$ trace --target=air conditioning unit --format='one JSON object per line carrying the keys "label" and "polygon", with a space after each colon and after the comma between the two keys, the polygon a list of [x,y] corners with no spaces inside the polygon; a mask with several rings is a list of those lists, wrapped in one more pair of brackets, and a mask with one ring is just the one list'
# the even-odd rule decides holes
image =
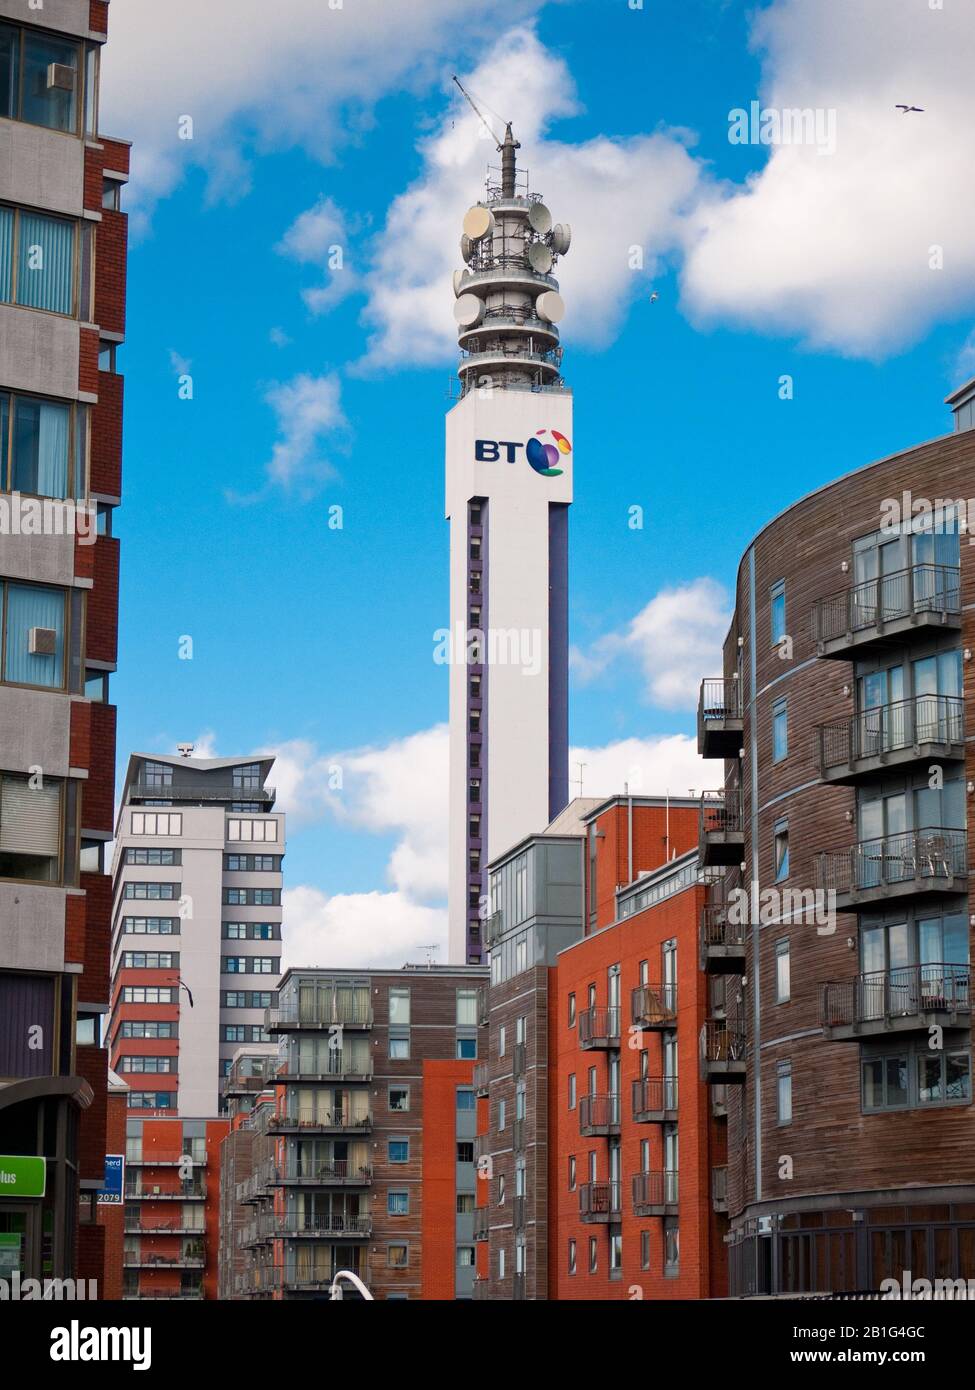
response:
{"label": "air conditioning unit", "polygon": [[55,655],[57,648],[57,632],[53,629],[38,627],[31,627],[28,633],[28,650],[31,655]]}
{"label": "air conditioning unit", "polygon": [[67,65],[52,62],[48,64],[47,73],[47,89],[73,92],[75,85],[75,69]]}

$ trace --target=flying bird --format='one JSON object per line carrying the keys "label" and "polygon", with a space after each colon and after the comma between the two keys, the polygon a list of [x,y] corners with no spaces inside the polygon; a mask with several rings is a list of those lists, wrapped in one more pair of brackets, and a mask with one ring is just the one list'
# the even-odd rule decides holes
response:
{"label": "flying bird", "polygon": [[913,113],[911,112],[923,113],[925,109],[912,105],[900,104],[896,104],[896,109],[900,110],[903,114]]}
{"label": "flying bird", "polygon": [[651,293],[649,301],[651,304],[657,302],[659,298],[659,292],[655,291]]}

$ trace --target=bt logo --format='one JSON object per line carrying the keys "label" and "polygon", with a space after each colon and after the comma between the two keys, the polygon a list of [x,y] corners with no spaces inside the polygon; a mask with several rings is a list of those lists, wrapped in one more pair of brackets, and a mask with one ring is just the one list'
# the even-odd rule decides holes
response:
{"label": "bt logo", "polygon": [[[520,442],[485,440],[475,440],[475,459],[479,462],[496,462],[501,460],[503,450],[505,462],[512,463],[516,461],[517,451],[524,447],[528,463],[534,471],[546,477],[560,476],[564,470],[555,466],[561,458],[570,454],[573,449],[568,438],[556,430],[542,429],[523,446]],[[543,437],[549,435],[555,443],[544,443]]]}

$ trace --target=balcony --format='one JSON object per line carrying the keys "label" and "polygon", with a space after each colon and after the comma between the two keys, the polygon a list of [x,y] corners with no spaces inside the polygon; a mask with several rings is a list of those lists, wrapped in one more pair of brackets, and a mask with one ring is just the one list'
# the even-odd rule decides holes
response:
{"label": "balcony", "polygon": [[189,1165],[196,1169],[207,1167],[208,1161],[207,1156],[195,1157],[184,1155],[177,1158],[165,1159],[160,1159],[143,1155],[138,1157],[126,1157],[125,1164],[127,1168],[182,1168]]}
{"label": "balcony", "polygon": [[967,1028],[971,1021],[970,966],[966,964],[926,963],[858,975],[849,980],[826,983],[822,988],[822,1021],[825,1030],[830,1039],[856,1041],[873,1036],[904,1033],[927,1033],[932,1026]]}
{"label": "balcony", "polygon": [[964,700],[960,697],[927,694],[865,710],[850,717],[818,726],[820,772],[822,780],[829,784],[853,784],[882,772],[900,768],[908,769],[927,764],[931,759],[960,760],[964,755]]}
{"label": "balcony", "polygon": [[952,828],[928,828],[857,843],[847,850],[821,852],[816,858],[817,888],[824,892],[835,892],[835,907],[842,911],[889,899],[966,892],[968,876],[967,836],[965,831]]}
{"label": "balcony", "polygon": [[286,1006],[270,1007],[265,1010],[264,1031],[269,1034],[279,1034],[292,1031],[369,1030],[373,1025],[373,1011],[371,1007],[357,1009],[353,1007],[339,1007],[335,1009],[321,1010],[302,1008],[297,1004]]}
{"label": "balcony", "polygon": [[489,915],[484,921],[484,942],[485,948],[489,949],[495,945],[503,933],[503,913],[499,910]]}
{"label": "balcony", "polygon": [[848,660],[892,643],[902,643],[913,633],[930,636],[932,631],[961,630],[960,568],[920,563],[904,570],[862,582],[818,602],[812,611],[812,635],[819,657]]}
{"label": "balcony", "polygon": [[678,1115],[678,1077],[668,1077],[644,1077],[632,1082],[632,1112],[634,1121],[641,1123],[659,1123],[676,1122]]}
{"label": "balcony", "polygon": [[316,1134],[366,1134],[372,1129],[373,1119],[371,1113],[355,1115],[311,1109],[301,1109],[273,1116],[268,1120],[267,1135]]}
{"label": "balcony", "polygon": [[187,1184],[186,1186],[171,1190],[159,1191],[142,1189],[138,1190],[125,1190],[124,1195],[125,1202],[194,1201],[206,1201],[206,1188],[196,1184]]}
{"label": "balcony", "polygon": [[675,1028],[677,1019],[677,986],[675,982],[640,985],[631,992],[631,1012],[633,1024],[647,1030],[663,1030]]}
{"label": "balcony", "polygon": [[489,1240],[490,1226],[489,1209],[485,1207],[475,1208],[473,1219],[473,1238],[477,1243]]}
{"label": "balcony", "polygon": [[[706,904],[701,913],[700,958],[701,969],[710,974],[744,974],[746,967],[746,940],[748,929],[747,921],[729,920],[729,905],[725,902]],[[745,915],[740,908],[731,915],[735,918]]]}
{"label": "balcony", "polygon": [[123,1291],[123,1301],[148,1301],[155,1300],[202,1301],[205,1297],[203,1289],[199,1287],[194,1289],[148,1289],[129,1293]]}
{"label": "balcony", "polygon": [[283,1168],[277,1167],[269,1178],[268,1186],[273,1187],[302,1186],[365,1186],[372,1183],[372,1167],[342,1159],[315,1161],[296,1161]]}
{"label": "balcony", "polygon": [[678,1208],[678,1174],[676,1170],[655,1170],[636,1174],[632,1180],[632,1197],[634,1214],[639,1217],[664,1216],[676,1215]]}
{"label": "balcony", "polygon": [[489,1093],[489,1080],[490,1074],[488,1062],[480,1062],[475,1064],[473,1071],[473,1083],[475,1094],[479,1097],[487,1097]]}
{"label": "balcony", "polygon": [[618,1049],[620,1045],[620,1010],[617,1005],[605,1008],[591,1007],[579,1013],[578,1020],[578,1036],[580,1050],[601,1050]]}
{"label": "balcony", "polygon": [[581,1185],[579,1190],[580,1218],[582,1222],[589,1224],[618,1222],[621,1218],[621,1185],[618,1181],[609,1183],[588,1183]]}
{"label": "balcony", "polygon": [[279,1083],[303,1083],[367,1082],[372,1080],[373,1072],[373,1062],[371,1057],[357,1060],[351,1056],[340,1052],[330,1052],[329,1057],[329,1065],[327,1070],[308,1072],[297,1069],[281,1073],[276,1078]]}
{"label": "balcony", "polygon": [[713,1166],[711,1172],[711,1188],[712,1208],[715,1213],[724,1214],[728,1213],[727,1190],[727,1166],[723,1165]]}
{"label": "balcony", "polygon": [[704,792],[701,797],[699,823],[699,849],[702,867],[738,865],[744,857],[744,838],[741,811],[737,791],[732,788]]}
{"label": "balcony", "polygon": [[584,1095],[579,1100],[579,1134],[584,1137],[611,1136],[620,1134],[620,1099],[618,1094]]}
{"label": "balcony", "polygon": [[488,986],[480,986],[477,991],[477,1020],[478,1026],[487,1026],[489,1022],[490,1009],[489,994]]}
{"label": "balcony", "polygon": [[136,1268],[148,1270],[177,1269],[202,1269],[205,1265],[205,1256],[201,1254],[168,1255],[156,1253],[137,1253],[126,1250],[123,1255],[123,1264],[125,1268]]}
{"label": "balcony", "polygon": [[[213,803],[219,802],[274,803],[276,794],[274,788],[265,786],[253,787],[238,786],[231,783],[215,783],[208,781],[197,785],[178,783],[158,785],[141,782],[133,784],[129,793],[131,800],[150,800],[166,802]],[[277,852],[272,845],[268,852]],[[268,849],[263,844],[261,850]]]}
{"label": "balcony", "polygon": [[259,1223],[258,1229],[269,1238],[289,1238],[300,1239],[311,1238],[360,1240],[371,1237],[373,1226],[372,1217],[369,1213],[351,1215],[340,1213],[329,1213],[317,1214],[292,1212],[270,1214]]}
{"label": "balcony", "polygon": [[710,678],[701,681],[697,726],[698,752],[706,758],[737,758],[742,745],[743,725],[740,681],[736,679]]}
{"label": "balcony", "polygon": [[703,1026],[700,1035],[700,1078],[707,1083],[719,1082],[742,1084],[746,1078],[746,1038],[744,1028],[732,1020],[722,1019],[708,1019]]}

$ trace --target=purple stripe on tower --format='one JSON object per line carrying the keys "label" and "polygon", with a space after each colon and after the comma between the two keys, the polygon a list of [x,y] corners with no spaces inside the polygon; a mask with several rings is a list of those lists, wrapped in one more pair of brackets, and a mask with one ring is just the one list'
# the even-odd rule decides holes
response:
{"label": "purple stripe on tower", "polygon": [[[465,867],[466,959],[468,963],[478,963],[484,958],[483,923],[480,913],[480,905],[470,906],[470,890],[476,886],[479,899],[486,891],[487,813],[487,730],[488,668],[482,650],[480,663],[466,667],[467,753],[467,780],[468,784],[466,837],[467,853]],[[468,503],[468,522],[467,607],[465,613],[465,629],[469,628],[470,609],[480,607],[480,629],[485,632],[489,621],[487,607],[488,585],[488,503],[486,498],[472,498]],[[470,782],[475,776],[480,783],[480,799],[474,803],[470,797]],[[472,813],[479,816],[480,836],[471,836],[470,824]],[[480,858],[478,872],[473,874],[470,868],[471,852],[476,850]],[[472,676],[480,677],[480,695],[476,699],[471,692]],[[471,559],[472,541],[479,538],[479,557],[476,562]],[[474,736],[471,726],[475,710],[478,715],[478,732]],[[473,767],[472,750],[478,748],[478,765]]]}
{"label": "purple stripe on tower", "polygon": [[550,503],[549,511],[549,820],[554,819],[568,803],[568,504]]}

